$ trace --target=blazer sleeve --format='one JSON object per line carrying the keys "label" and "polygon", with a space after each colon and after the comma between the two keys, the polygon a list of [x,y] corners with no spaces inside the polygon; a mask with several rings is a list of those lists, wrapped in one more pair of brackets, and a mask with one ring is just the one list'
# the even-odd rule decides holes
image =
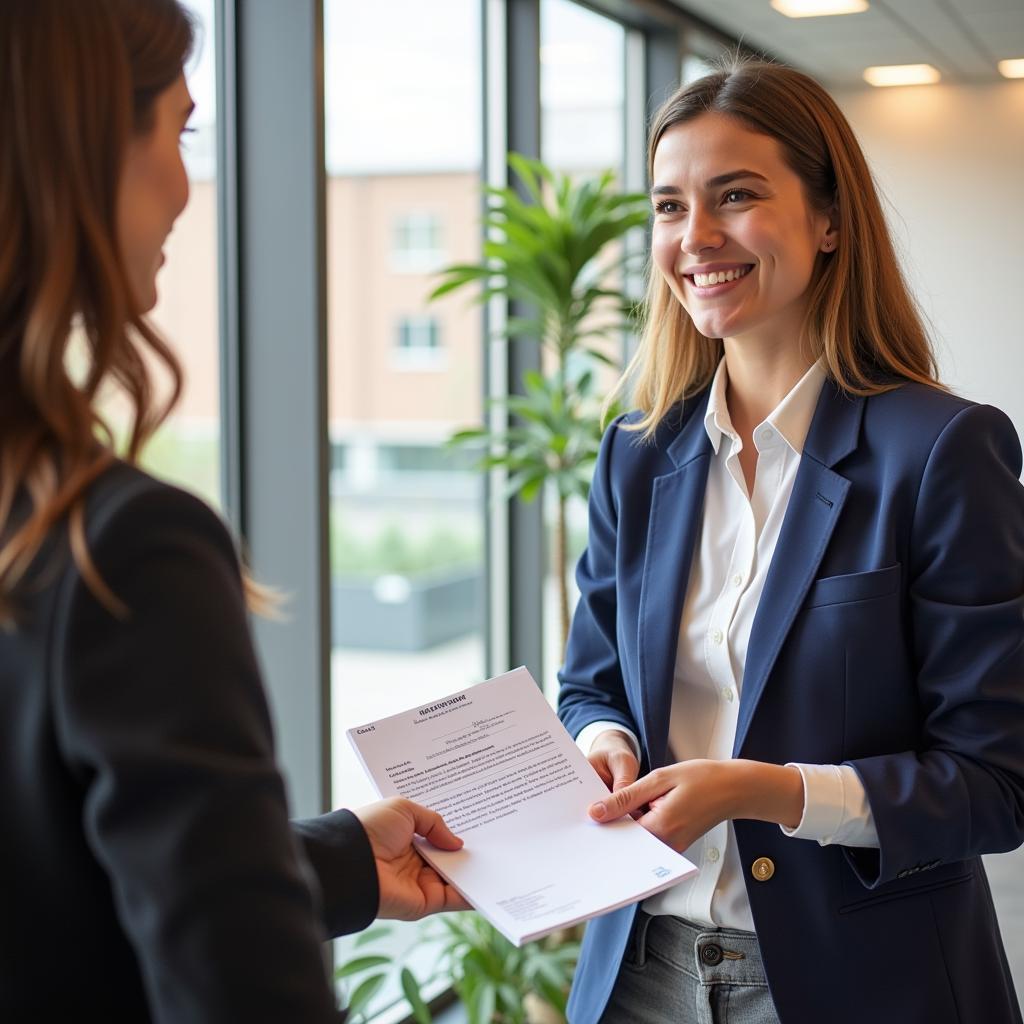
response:
{"label": "blazer sleeve", "polygon": [[640,733],[626,699],[617,640],[616,560],[618,520],[611,484],[611,460],[622,417],[610,424],[602,439],[591,487],[588,510],[588,544],[577,566],[576,579],[580,595],[570,629],[564,666],[559,674],[560,686],[558,713],[567,730],[575,738],[586,725],[599,720],[620,724],[634,735]]}
{"label": "blazer sleeve", "polygon": [[364,929],[373,921],[379,908],[379,881],[375,862],[369,840],[358,818],[350,811],[342,809],[315,818],[292,821],[292,827],[316,876],[322,899],[322,918],[330,938]]}
{"label": "blazer sleeve", "polygon": [[845,851],[862,882],[870,888],[910,873],[983,854],[1014,849],[1024,841],[1024,489],[1020,484],[1021,449],[1013,424],[993,407],[971,405],[959,412],[937,438],[924,469],[914,515],[910,546],[908,615],[921,719],[917,749],[849,761],[864,783],[879,837],[879,850]]}
{"label": "blazer sleeve", "polygon": [[[226,530],[212,511],[190,495],[147,480],[90,521],[90,553],[102,578],[129,610],[118,618],[99,603],[74,569],[63,582],[51,636],[51,678],[57,739],[67,766],[83,790],[83,828],[92,851],[109,878],[116,912],[135,951],[154,1020],[166,1024],[226,1021],[337,1020],[324,963],[316,887],[288,823],[284,786],[275,763],[270,716],[252,647],[236,555]],[[330,902],[352,899],[351,922],[373,916],[364,891],[368,842],[344,821],[335,835],[341,845],[351,841],[352,886],[332,877]]]}

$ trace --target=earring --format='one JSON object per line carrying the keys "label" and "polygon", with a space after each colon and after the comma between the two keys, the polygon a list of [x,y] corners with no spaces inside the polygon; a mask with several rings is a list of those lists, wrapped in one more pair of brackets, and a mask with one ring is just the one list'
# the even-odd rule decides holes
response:
{"label": "earring", "polygon": [[834,245],[834,241],[830,239],[826,239],[823,243],[823,248],[827,251],[831,251]]}

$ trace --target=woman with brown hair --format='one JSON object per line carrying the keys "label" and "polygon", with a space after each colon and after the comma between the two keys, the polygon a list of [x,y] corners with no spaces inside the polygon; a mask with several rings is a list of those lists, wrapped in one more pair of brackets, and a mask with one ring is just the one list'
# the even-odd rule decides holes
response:
{"label": "woman with brown hair", "polygon": [[560,715],[612,792],[589,813],[603,823],[629,814],[701,868],[695,878],[589,925],[570,1003],[572,1024],[684,1022],[751,1024],[1021,1022],[980,855],[1015,848],[1024,840],[1024,505],[1019,438],[1002,412],[955,397],[939,383],[929,341],[902,277],[871,175],[851,128],[828,93],[801,72],[759,61],[744,60],[677,91],[654,117],[648,151],[654,213],[646,328],[626,378],[636,411],[615,421],[604,437],[591,493],[589,543],[577,569],[580,593],[562,674]]}
{"label": "woman with brown hair", "polygon": [[[324,938],[363,927],[377,915],[409,919],[465,904],[419,857],[411,841],[417,832],[446,850],[460,846],[437,815],[402,799],[289,825],[284,789],[275,761],[269,714],[249,634],[243,581],[232,542],[220,520],[201,502],[144,474],[133,464],[181,387],[174,354],[147,324],[164,242],[189,193],[178,144],[193,105],[181,70],[192,45],[192,26],[177,0],[6,0],[0,6],[0,565],[0,792],[9,827],[0,854],[5,890],[0,926],[0,1016],[3,1020],[326,1021],[336,1016],[320,947]],[[101,387],[119,384],[133,411],[126,460],[116,458],[112,434],[96,406]],[[170,404],[156,402],[148,365],[156,358],[175,382]],[[67,356],[73,332],[84,342],[84,367]]]}

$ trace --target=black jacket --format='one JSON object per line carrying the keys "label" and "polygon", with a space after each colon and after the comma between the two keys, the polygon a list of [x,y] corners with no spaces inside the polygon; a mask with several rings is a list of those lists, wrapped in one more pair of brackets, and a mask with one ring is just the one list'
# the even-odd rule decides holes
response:
{"label": "black jacket", "polygon": [[130,611],[126,619],[115,617],[93,596],[67,552],[67,541],[55,535],[39,558],[19,603],[20,628],[0,634],[0,797],[5,833],[0,845],[0,1021],[82,1020],[188,1022],[319,1022],[336,1018],[320,945],[327,936],[363,928],[376,914],[379,896],[369,842],[356,818],[344,810],[289,828],[284,787],[275,760],[269,712],[254,654],[234,546],[221,520],[201,501],[118,462],[90,490],[86,516],[89,551],[103,580]]}

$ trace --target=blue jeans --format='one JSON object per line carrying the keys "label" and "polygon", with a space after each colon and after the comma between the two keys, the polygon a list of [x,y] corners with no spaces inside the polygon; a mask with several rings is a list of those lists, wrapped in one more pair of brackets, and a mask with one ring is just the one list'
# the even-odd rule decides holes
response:
{"label": "blue jeans", "polygon": [[601,1021],[606,1024],[779,1024],[763,969],[757,938],[753,933],[728,929],[705,928],[673,916],[650,916],[638,909],[629,943],[612,994]]}

